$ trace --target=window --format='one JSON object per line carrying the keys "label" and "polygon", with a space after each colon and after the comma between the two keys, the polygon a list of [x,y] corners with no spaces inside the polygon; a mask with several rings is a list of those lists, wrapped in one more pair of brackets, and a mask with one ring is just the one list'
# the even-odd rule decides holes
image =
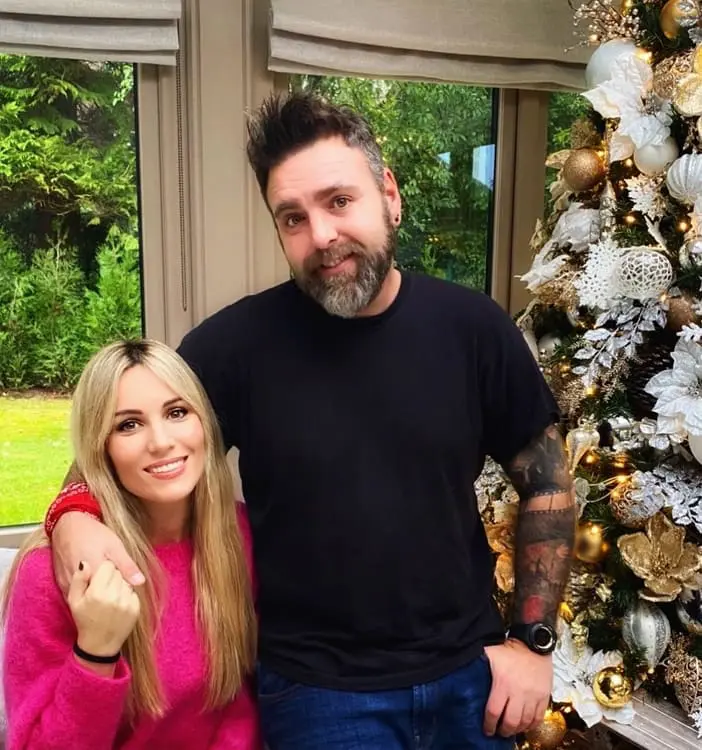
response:
{"label": "window", "polygon": [[68,424],[72,390],[88,357],[102,345],[122,336],[139,336],[143,330],[142,317],[134,80],[134,67],[126,64],[86,62],[0,55],[0,526],[38,522],[61,485],[71,459]]}
{"label": "window", "polygon": [[[549,98],[547,155],[549,155],[560,150],[570,149],[572,128],[579,118],[589,112],[591,108],[590,102],[580,94],[568,92],[553,92]],[[546,178],[546,189],[545,206],[549,211],[551,203],[549,188],[552,182],[556,179],[557,170],[548,168]]]}
{"label": "window", "polygon": [[427,273],[484,290],[490,289],[489,269],[491,265],[496,112],[494,90],[455,84],[438,84],[352,78],[337,78],[305,75],[292,77],[292,86],[318,91],[336,103],[349,105],[367,115],[380,142],[387,162],[397,177],[403,198],[403,220],[399,235],[398,264],[405,269]]}

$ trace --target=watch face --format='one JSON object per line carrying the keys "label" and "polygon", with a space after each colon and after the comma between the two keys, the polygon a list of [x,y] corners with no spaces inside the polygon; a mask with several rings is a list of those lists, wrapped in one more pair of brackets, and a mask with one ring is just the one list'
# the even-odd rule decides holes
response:
{"label": "watch face", "polygon": [[535,647],[540,650],[546,651],[552,649],[555,644],[555,635],[551,628],[545,625],[535,625],[532,631],[532,640]]}

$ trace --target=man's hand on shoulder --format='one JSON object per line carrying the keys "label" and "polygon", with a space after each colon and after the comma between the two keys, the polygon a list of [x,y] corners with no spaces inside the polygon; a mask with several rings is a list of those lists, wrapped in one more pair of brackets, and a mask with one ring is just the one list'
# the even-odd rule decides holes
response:
{"label": "man's hand on shoulder", "polygon": [[486,647],[485,652],[488,658],[492,675],[492,685],[485,712],[484,731],[487,736],[499,735],[509,737],[536,727],[542,720],[549,703],[553,680],[552,656],[533,653],[525,644],[515,640],[507,640],[504,644]]}
{"label": "man's hand on shoulder", "polygon": [[122,543],[116,535],[103,524],[88,514],[80,512],[69,512],[60,517],[52,534],[51,542],[55,577],[62,591],[66,596],[74,575],[81,561],[87,562],[92,570],[97,570],[102,562],[106,560],[112,561],[125,580],[133,586],[144,584],[144,577],[127,553]]}

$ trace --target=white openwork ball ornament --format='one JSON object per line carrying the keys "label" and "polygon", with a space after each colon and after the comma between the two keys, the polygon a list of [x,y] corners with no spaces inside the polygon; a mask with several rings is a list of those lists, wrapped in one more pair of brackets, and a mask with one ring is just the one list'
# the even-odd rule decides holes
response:
{"label": "white openwork ball ornament", "polygon": [[615,272],[615,281],[617,294],[640,301],[656,298],[668,290],[673,278],[673,268],[667,257],[657,250],[649,247],[642,246],[632,248],[623,255]]}

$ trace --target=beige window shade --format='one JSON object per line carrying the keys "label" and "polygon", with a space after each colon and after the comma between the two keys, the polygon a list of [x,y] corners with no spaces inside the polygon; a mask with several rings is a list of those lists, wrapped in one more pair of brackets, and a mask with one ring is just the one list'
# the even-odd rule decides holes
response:
{"label": "beige window shade", "polygon": [[578,41],[573,35],[573,12],[566,0],[352,0],[270,0],[269,69],[280,72],[332,75],[352,75],[460,82],[497,87],[580,90],[584,84],[584,65],[590,54],[584,47],[565,52]]}
{"label": "beige window shade", "polygon": [[0,53],[92,60],[104,60],[173,65],[178,47],[178,21],[181,15],[181,0],[0,0]]}

